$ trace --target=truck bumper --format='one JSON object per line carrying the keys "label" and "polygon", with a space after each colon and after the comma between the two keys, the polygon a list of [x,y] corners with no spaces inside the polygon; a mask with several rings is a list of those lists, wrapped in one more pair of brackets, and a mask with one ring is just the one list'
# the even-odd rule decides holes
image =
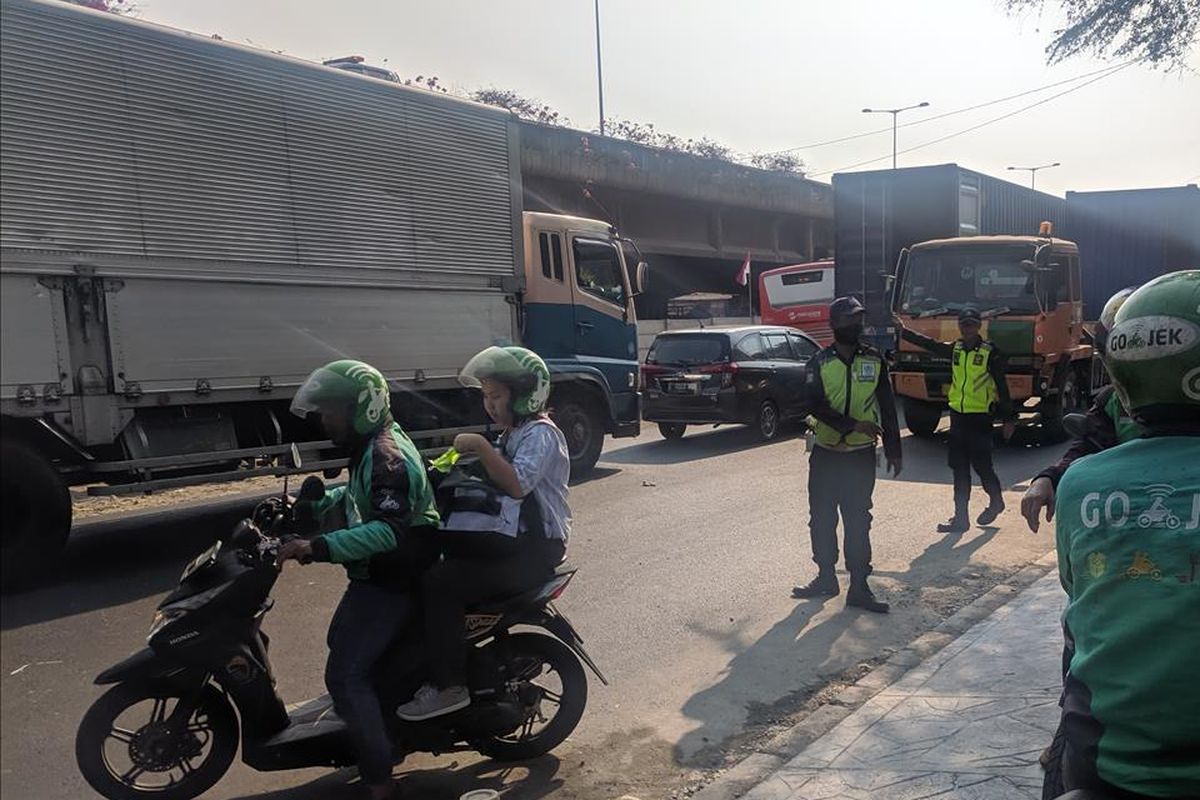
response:
{"label": "truck bumper", "polygon": [[[950,374],[943,372],[892,372],[895,395],[930,402],[945,402],[950,381]],[[1044,391],[1044,386],[1036,392],[1035,376],[1027,374],[1009,374],[1006,379],[1011,399],[1015,405],[1035,396],[1040,396]]]}

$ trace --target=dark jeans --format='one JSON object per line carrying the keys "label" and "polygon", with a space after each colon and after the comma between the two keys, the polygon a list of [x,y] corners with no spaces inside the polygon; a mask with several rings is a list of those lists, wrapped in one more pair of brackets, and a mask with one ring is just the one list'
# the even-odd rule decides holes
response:
{"label": "dark jeans", "polygon": [[1105,781],[1099,777],[1094,760],[1094,750],[1091,758],[1078,750],[1068,738],[1063,749],[1061,771],[1063,787],[1066,791],[1086,790],[1098,793],[1105,800],[1148,800],[1148,796],[1124,790]]}
{"label": "dark jeans", "polygon": [[948,462],[953,472],[955,516],[967,516],[972,481],[971,476],[972,467],[979,476],[982,486],[993,503],[1001,498],[1002,488],[992,462],[993,419],[990,414],[962,414],[951,411],[948,451]]}
{"label": "dark jeans", "polygon": [[380,701],[372,680],[372,671],[389,646],[415,615],[413,600],[407,594],[360,580],[351,580],[331,622],[327,640],[329,652],[324,679],[338,715],[347,723],[363,783],[384,784],[390,777],[394,763],[391,743],[383,717]]}
{"label": "dark jeans", "polygon": [[808,486],[810,514],[810,534],[814,561],[823,573],[835,571],[839,553],[836,531],[839,509],[843,525],[846,566],[852,577],[864,579],[872,572],[870,536],[872,497],[875,481],[875,448],[841,452],[817,446],[810,455]]}
{"label": "dark jeans", "polygon": [[489,600],[505,598],[531,590],[549,578],[563,558],[563,542],[526,536],[514,538],[493,533],[443,532],[441,539],[444,543],[445,559],[427,571],[422,581],[425,620],[433,672],[433,683],[440,688],[466,685],[468,652],[465,623],[467,608]]}

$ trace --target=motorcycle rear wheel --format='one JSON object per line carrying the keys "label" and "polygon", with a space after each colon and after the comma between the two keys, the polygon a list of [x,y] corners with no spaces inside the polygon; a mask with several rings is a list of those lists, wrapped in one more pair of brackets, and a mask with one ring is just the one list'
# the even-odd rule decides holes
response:
{"label": "motorcycle rear wheel", "polygon": [[[109,800],[191,800],[202,795],[222,778],[235,757],[239,741],[239,726],[236,714],[227,698],[212,684],[203,689],[197,709],[189,716],[184,731],[172,731],[165,725],[183,693],[180,689],[150,684],[118,684],[101,696],[83,716],[76,738],[76,760],[82,775],[93,789]],[[149,704],[149,714],[135,708]]]}
{"label": "motorcycle rear wheel", "polygon": [[[587,702],[588,688],[587,677],[577,657],[568,647],[555,638],[537,633],[517,633],[508,637],[508,648],[518,692],[526,692],[537,699],[529,705],[527,717],[518,728],[505,736],[491,736],[471,742],[475,749],[482,754],[498,761],[521,761],[536,758],[550,752],[568,738],[582,717]],[[553,711],[553,716],[546,718],[545,711]]]}

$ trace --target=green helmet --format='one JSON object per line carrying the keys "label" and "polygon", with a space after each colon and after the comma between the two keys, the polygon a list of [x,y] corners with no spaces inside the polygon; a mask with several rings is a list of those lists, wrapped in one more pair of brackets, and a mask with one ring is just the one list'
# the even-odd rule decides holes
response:
{"label": "green helmet", "polygon": [[549,369],[542,358],[530,350],[516,346],[500,347],[493,346],[481,351],[468,362],[459,375],[459,382],[470,388],[480,388],[482,379],[494,379],[506,385],[512,390],[512,412],[519,416],[529,416],[544,411],[549,399],[551,385]]}
{"label": "green helmet", "polygon": [[1124,288],[1112,295],[1105,304],[1101,312],[1093,337],[1097,351],[1102,357],[1104,354],[1108,335],[1115,325],[1115,317],[1117,312],[1128,298],[1139,287],[1135,285]]}
{"label": "green helmet", "polygon": [[380,429],[389,420],[390,392],[385,378],[378,370],[366,363],[354,360],[337,360],[317,369],[306,380],[297,392],[291,404],[292,413],[303,418],[312,413],[343,410],[352,415],[352,429],[360,436],[368,435]]}
{"label": "green helmet", "polygon": [[1123,404],[1133,413],[1151,406],[1172,407],[1180,412],[1193,413],[1200,404],[1200,270],[1185,270],[1164,275],[1141,286],[1127,298],[1115,315],[1113,328],[1109,331],[1105,353],[1105,365]]}

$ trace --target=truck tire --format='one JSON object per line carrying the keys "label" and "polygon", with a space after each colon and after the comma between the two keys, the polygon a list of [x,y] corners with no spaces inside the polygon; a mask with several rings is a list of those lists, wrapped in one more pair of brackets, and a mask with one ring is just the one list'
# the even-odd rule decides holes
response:
{"label": "truck tire", "polygon": [[596,402],[573,395],[567,395],[556,401],[552,401],[551,417],[564,434],[568,445],[571,478],[577,480],[585,477],[592,471],[600,456],[605,436],[605,421]]}
{"label": "truck tire", "polygon": [[907,427],[912,434],[918,437],[925,438],[933,437],[940,422],[942,409],[940,404],[922,401],[905,397],[903,401],[903,408]]}
{"label": "truck tire", "polygon": [[1063,424],[1065,416],[1072,413],[1083,413],[1087,411],[1088,401],[1079,370],[1073,367],[1067,370],[1059,387],[1059,391],[1055,396],[1044,398],[1041,403],[1041,420],[1043,437],[1049,442],[1058,442],[1067,439],[1069,435]]}
{"label": "truck tire", "polygon": [[26,586],[45,574],[55,563],[66,541],[71,526],[72,510],[69,490],[52,464],[32,447],[21,441],[5,440],[0,443],[0,506],[3,510],[0,534],[0,588],[8,591]]}

